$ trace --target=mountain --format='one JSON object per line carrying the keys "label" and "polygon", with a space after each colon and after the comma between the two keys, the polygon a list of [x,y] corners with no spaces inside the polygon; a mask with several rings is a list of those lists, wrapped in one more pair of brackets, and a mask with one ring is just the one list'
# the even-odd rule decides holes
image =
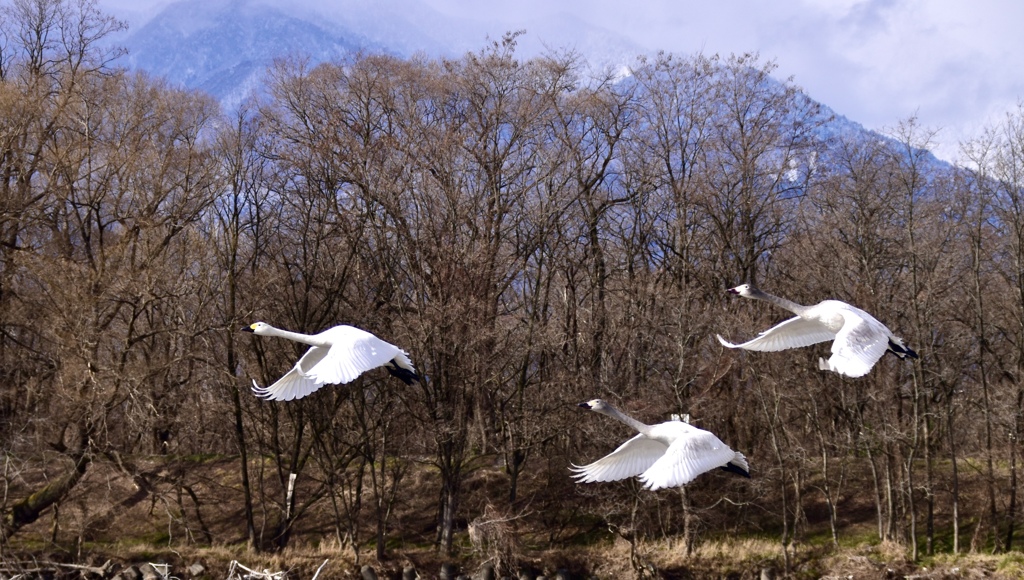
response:
{"label": "mountain", "polygon": [[[148,11],[135,5],[117,6],[110,1],[100,6],[129,23],[129,29],[111,40],[127,48],[126,66],[142,69],[180,85],[206,91],[228,106],[240,101],[276,57],[305,56],[314,64],[359,51],[387,53],[402,57],[422,54],[453,57],[482,48],[488,40],[498,40],[510,30],[493,21],[456,18],[440,13],[421,0],[346,0],[343,4],[305,0],[280,1],[262,0],[177,0],[151,6]],[[520,37],[516,52],[526,58],[552,49],[574,49],[599,66],[626,62],[644,51],[615,33],[588,25],[571,15],[563,13],[537,21],[516,22],[514,30],[525,29],[527,34]]]}
{"label": "mountain", "polygon": [[[421,53],[429,56],[454,57],[481,50],[489,40],[498,40],[507,32],[522,30],[527,33],[517,38],[517,56],[524,59],[551,51],[573,50],[585,57],[591,68],[619,70],[646,51],[619,33],[590,25],[570,13],[560,12],[524,22],[446,15],[431,7],[428,0],[126,0],[101,0],[100,7],[129,23],[129,29],[110,40],[128,49],[125,65],[150,72],[180,86],[204,90],[230,109],[259,84],[262,76],[275,58],[293,56],[309,58],[311,64],[342,58],[354,52],[382,52],[405,58]],[[823,138],[840,136],[887,140],[823,106],[822,117],[832,119],[819,130]]]}
{"label": "mountain", "polygon": [[203,90],[223,101],[234,102],[247,92],[254,79],[277,57],[293,54],[305,54],[318,61],[339,58],[352,51],[363,49],[372,50],[381,48],[364,36],[332,26],[329,22],[317,22],[305,19],[273,7],[240,0],[187,0],[171,3],[141,26],[118,41],[128,48],[127,66],[146,70],[175,84]]}

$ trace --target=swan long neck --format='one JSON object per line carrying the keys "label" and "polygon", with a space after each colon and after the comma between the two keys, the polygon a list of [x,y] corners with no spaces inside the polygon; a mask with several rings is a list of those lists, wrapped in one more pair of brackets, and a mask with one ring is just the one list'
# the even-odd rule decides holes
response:
{"label": "swan long neck", "polygon": [[615,407],[607,403],[603,411],[605,414],[622,422],[628,425],[640,433],[648,436],[652,427],[625,414]]}
{"label": "swan long neck", "polygon": [[809,307],[799,304],[787,299],[773,295],[767,293],[755,288],[751,288],[750,293],[750,297],[769,302],[796,314],[801,317],[808,311]]}
{"label": "swan long neck", "polygon": [[268,331],[264,333],[265,335],[274,336],[314,346],[330,346],[330,345],[312,335],[295,332],[279,329],[275,327],[270,327]]}

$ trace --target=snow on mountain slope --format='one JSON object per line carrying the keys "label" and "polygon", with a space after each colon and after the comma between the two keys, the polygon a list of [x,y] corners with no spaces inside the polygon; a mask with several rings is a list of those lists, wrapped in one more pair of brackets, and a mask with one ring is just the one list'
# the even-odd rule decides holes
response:
{"label": "snow on mountain slope", "polygon": [[[124,64],[165,78],[174,84],[206,91],[230,109],[254,88],[275,58],[290,56],[308,58],[311,64],[343,58],[356,51],[383,52],[406,58],[418,53],[436,57],[455,57],[480,50],[490,41],[500,40],[508,32],[523,30],[527,33],[517,38],[517,56],[523,59],[553,51],[574,51],[584,57],[593,70],[624,71],[644,50],[619,33],[585,23],[575,15],[565,12],[549,12],[542,17],[499,21],[480,16],[491,12],[480,9],[474,17],[442,14],[424,0],[101,0],[100,7],[129,22],[129,30],[111,40],[129,49]],[[857,135],[867,138],[882,138],[853,121],[836,114],[820,131],[822,138]],[[827,118],[833,112],[825,107],[821,114]]]}
{"label": "snow on mountain slope", "polygon": [[129,49],[125,64],[168,79],[171,83],[208,92],[227,105],[236,104],[277,56],[306,56],[314,63],[340,58],[354,51],[382,52],[407,57],[417,53],[452,57],[480,49],[490,40],[500,40],[507,31],[526,30],[526,34],[519,37],[517,54],[525,58],[553,50],[576,50],[596,67],[617,66],[630,61],[642,51],[622,36],[586,24],[567,13],[537,21],[514,22],[511,26],[490,21],[456,18],[436,12],[421,0],[347,0],[343,3],[308,0],[162,0],[147,4],[125,4],[118,0],[106,0],[100,6],[128,22],[130,29],[113,40]]}
{"label": "snow on mountain slope", "polygon": [[262,74],[274,58],[292,55],[307,55],[317,61],[338,58],[353,50],[382,48],[362,36],[334,27],[327,23],[320,24],[301,19],[278,9],[241,0],[182,0],[171,4],[119,41],[129,49],[127,64],[165,78],[173,83],[206,91],[221,100],[237,102],[253,77]]}

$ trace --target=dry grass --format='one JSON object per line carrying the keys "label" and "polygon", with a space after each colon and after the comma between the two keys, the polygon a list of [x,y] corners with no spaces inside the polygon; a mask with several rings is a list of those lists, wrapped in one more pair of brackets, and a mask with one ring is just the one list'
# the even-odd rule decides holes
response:
{"label": "dry grass", "polygon": [[[399,574],[404,566],[412,565],[428,578],[448,559],[433,549],[436,476],[426,468],[410,473],[406,494],[397,506],[388,540],[389,562],[376,563],[368,525],[364,526],[358,561],[350,543],[338,541],[328,511],[309,511],[298,524],[288,548],[278,552],[257,552],[246,549],[237,482],[237,466],[232,458],[194,461],[177,476],[165,458],[142,458],[134,464],[150,478],[150,491],[143,494],[121,470],[97,461],[70,499],[61,505],[57,543],[51,541],[55,520],[50,513],[20,532],[0,555],[0,563],[36,559],[101,565],[108,557],[120,563],[166,562],[178,572],[195,563],[203,564],[209,577],[224,577],[233,560],[253,570],[288,571],[292,578],[310,579],[324,560],[330,560],[320,578],[359,578],[359,565],[371,563],[382,577]],[[462,510],[466,519],[456,538],[456,564],[469,574],[489,560],[509,573],[523,565],[552,576],[558,570],[569,570],[573,577],[627,578],[759,578],[761,569],[772,568],[781,573],[785,567],[780,541],[768,531],[758,535],[725,535],[722,507],[709,512],[703,535],[689,556],[680,541],[643,539],[643,534],[631,541],[608,532],[609,519],[565,510],[573,520],[554,537],[545,528],[568,520],[547,520],[541,516],[573,503],[565,488],[551,488],[542,476],[531,488],[525,479],[521,491],[535,494],[522,512],[496,508],[492,501],[504,492],[502,474],[495,469],[479,468],[467,482]],[[938,556],[910,564],[905,546],[875,543],[874,509],[857,495],[843,503],[842,548],[834,549],[814,493],[803,498],[810,521],[790,553],[792,578],[847,577],[884,577],[889,574],[968,578],[980,573],[995,577],[1024,577],[1024,554]],[[177,492],[176,481],[183,476],[196,492],[199,505]],[[771,531],[774,522],[767,516],[750,526]],[[257,528],[269,530],[273,517],[257,522]],[[206,527],[213,545],[204,542]]]}
{"label": "dry grass", "polygon": [[781,547],[778,540],[755,537],[735,538],[705,541],[697,546],[692,554],[695,558],[711,560],[733,560],[745,562],[772,560],[781,556]]}
{"label": "dry grass", "polygon": [[[657,540],[630,542],[619,536],[578,548],[564,548],[521,553],[517,565],[528,566],[551,577],[559,570],[567,570],[571,576],[624,579],[695,579],[712,578],[759,579],[763,569],[773,569],[781,579],[784,567],[780,544],[772,538],[732,537],[704,540],[688,557],[680,542]],[[286,572],[288,578],[308,580],[327,559],[319,578],[359,578],[360,564],[371,564],[381,577],[397,577],[404,566],[414,565],[423,577],[433,577],[444,559],[428,548],[404,551],[393,560],[380,564],[367,554],[357,564],[350,548],[341,546],[335,539],[324,538],[318,545],[299,543],[280,552],[269,553],[252,551],[240,546],[187,546],[163,549],[147,545],[116,543],[94,549],[83,561],[97,566],[110,557],[122,566],[147,562],[171,564],[174,576],[185,579],[189,577],[185,571],[191,564],[201,563],[208,578],[225,578],[233,560],[252,570],[271,573]],[[835,550],[803,544],[793,548],[791,578],[931,578],[1024,578],[1024,554],[1017,552],[999,555],[985,554],[939,555],[915,565],[908,561],[905,548],[896,544],[862,545]],[[475,572],[488,555],[479,554],[472,558],[457,562],[465,573]]]}
{"label": "dry grass", "polygon": [[481,515],[470,522],[468,526],[468,536],[475,553],[482,556],[491,563],[500,575],[514,574],[517,563],[523,559],[523,552],[520,540],[521,535],[516,525],[521,516],[500,510],[488,504]]}

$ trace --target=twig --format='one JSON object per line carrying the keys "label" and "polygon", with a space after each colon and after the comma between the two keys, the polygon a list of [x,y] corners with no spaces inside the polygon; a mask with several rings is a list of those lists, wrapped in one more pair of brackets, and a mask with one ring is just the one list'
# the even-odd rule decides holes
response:
{"label": "twig", "polygon": [[8,568],[0,568],[0,573],[16,573],[11,579],[34,574],[48,572],[54,572],[59,568],[63,568],[72,569],[99,575],[105,577],[110,571],[112,564],[108,559],[102,566],[98,567],[85,565],[51,562],[41,562],[35,563],[35,568],[20,568],[16,569]]}
{"label": "twig", "polygon": [[[286,576],[285,571],[273,573],[267,570],[261,572],[247,568],[236,560],[233,560],[230,565],[228,575],[228,579],[239,578],[245,580],[283,580]],[[235,567],[245,570],[248,574],[235,576]]]}
{"label": "twig", "polygon": [[325,561],[320,565],[312,578],[312,580],[316,580],[318,577],[322,569],[326,566],[329,561],[329,559],[325,559]]}

